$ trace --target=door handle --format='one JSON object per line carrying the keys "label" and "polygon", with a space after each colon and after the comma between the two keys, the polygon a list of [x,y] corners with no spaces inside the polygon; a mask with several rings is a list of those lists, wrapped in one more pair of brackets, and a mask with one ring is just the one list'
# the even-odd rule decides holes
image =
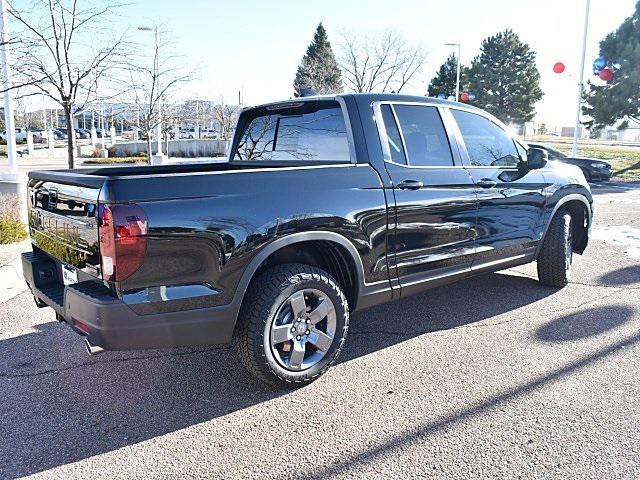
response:
{"label": "door handle", "polygon": [[423,182],[415,180],[404,180],[398,184],[399,189],[417,190],[423,187]]}
{"label": "door handle", "polygon": [[477,185],[483,188],[491,188],[496,186],[498,182],[488,178],[484,178],[477,181],[476,182]]}

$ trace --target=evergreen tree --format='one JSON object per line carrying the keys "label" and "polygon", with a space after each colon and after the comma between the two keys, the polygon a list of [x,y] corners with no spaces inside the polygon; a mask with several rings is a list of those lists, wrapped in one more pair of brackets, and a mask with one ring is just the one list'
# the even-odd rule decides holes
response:
{"label": "evergreen tree", "polygon": [[[450,96],[455,97],[457,74],[457,59],[452,53],[440,67],[435,77],[433,77],[428,87],[428,96],[436,97],[440,94],[444,94],[446,99]],[[460,92],[467,90],[467,69],[464,65],[461,65],[460,74]]]}
{"label": "evergreen tree", "polygon": [[585,96],[586,104],[583,108],[583,113],[590,116],[591,120],[584,123],[590,127],[601,128],[614,123],[619,120],[629,118],[640,122],[640,0],[636,5],[636,10],[634,14],[623,21],[616,31],[607,35],[600,43],[600,56],[606,59],[614,74],[613,80],[605,85],[593,85],[589,81],[589,89]]}
{"label": "evergreen tree", "polygon": [[469,79],[469,91],[476,95],[476,105],[494,115],[504,122],[521,124],[532,119],[535,114],[534,105],[542,98],[543,93],[539,85],[540,75],[535,63],[536,53],[530,49],[528,44],[522,42],[512,30],[508,29],[504,31],[486,39],[482,42],[480,54],[474,58],[468,73]]}
{"label": "evergreen tree", "polygon": [[303,89],[314,89],[320,94],[337,93],[342,92],[341,72],[333,52],[325,29],[321,22],[317,27],[314,37],[307,50],[297,71],[293,85],[294,89],[294,93],[296,97],[301,96]]}

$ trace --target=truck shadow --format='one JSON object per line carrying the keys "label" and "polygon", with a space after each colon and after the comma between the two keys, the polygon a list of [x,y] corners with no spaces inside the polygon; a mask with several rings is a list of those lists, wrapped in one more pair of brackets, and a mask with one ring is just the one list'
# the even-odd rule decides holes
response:
{"label": "truck shadow", "polygon": [[[0,341],[0,383],[3,393],[0,399],[0,411],[4,433],[0,437],[0,478],[22,477],[131,445],[235,412],[290,393],[268,387],[256,381],[241,367],[232,350],[207,348],[135,352],[110,352],[97,357],[87,357],[78,338],[62,325],[52,322],[37,326],[36,332]],[[474,324],[552,295],[556,290],[543,287],[530,278],[503,274],[489,274],[352,315],[350,335],[340,362],[346,362],[426,333]]]}
{"label": "truck shadow", "polygon": [[[415,425],[408,431],[396,435],[379,443],[367,446],[362,450],[345,456],[328,465],[320,466],[314,471],[292,478],[327,478],[347,472],[358,472],[365,465],[382,458],[406,453],[406,449],[417,444],[424,444],[429,441],[428,437],[438,432],[451,430],[460,424],[467,424],[474,418],[502,407],[576,374],[607,358],[624,352],[624,348],[634,347],[640,343],[640,332],[632,335],[600,348],[586,355],[577,356],[575,360],[559,366],[527,382],[505,387],[504,391],[497,391],[483,400],[470,403],[461,409],[422,424]],[[583,315],[589,317],[595,316],[600,318],[621,317],[617,324],[624,323],[631,319],[637,310],[621,305],[611,305],[609,306],[583,310],[573,314],[566,315],[551,322],[560,332],[567,332],[574,328],[578,316]]]}

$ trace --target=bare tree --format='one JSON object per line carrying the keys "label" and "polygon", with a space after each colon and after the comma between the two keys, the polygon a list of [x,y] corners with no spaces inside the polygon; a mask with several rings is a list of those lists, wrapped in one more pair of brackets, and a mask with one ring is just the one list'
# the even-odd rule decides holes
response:
{"label": "bare tree", "polygon": [[[26,95],[43,95],[57,102],[62,108],[66,122],[68,165],[73,169],[74,159],[73,142],[75,135],[73,128],[73,115],[75,110],[80,110],[95,93],[96,78],[102,78],[126,57],[127,49],[124,34],[114,35],[114,31],[108,23],[122,5],[108,1],[82,2],[75,0],[31,0],[30,7],[19,9],[10,4],[9,13],[21,30],[16,36],[18,43],[14,49],[17,53],[12,69],[15,77],[15,84],[9,88],[22,88]],[[84,7],[79,7],[78,3],[84,3]]]}
{"label": "bare tree", "polygon": [[275,139],[275,124],[276,118],[272,115],[257,117],[248,127],[244,133],[238,144],[234,155],[243,160],[259,160],[263,158],[267,152],[272,152]]}
{"label": "bare tree", "polygon": [[193,126],[197,126],[201,131],[207,128],[207,124],[210,126],[213,119],[213,102],[208,100],[194,99],[193,100],[189,99],[182,103],[181,108],[182,122]]}
{"label": "bare tree", "polygon": [[[161,113],[165,148],[164,150],[168,155],[169,149],[169,141],[172,137],[175,128],[185,123],[188,119],[187,113],[181,103],[164,103]],[[174,139],[178,140],[179,136]]]}
{"label": "bare tree", "polygon": [[411,45],[398,33],[391,30],[387,30],[379,34],[372,36],[362,36],[349,32],[342,32],[342,39],[340,63],[344,83],[346,87],[356,92],[385,92],[392,91],[399,93],[420,71],[426,60],[426,53],[421,45]]}
{"label": "bare tree", "polygon": [[240,111],[240,106],[235,106],[227,105],[222,98],[213,108],[213,117],[218,126],[221,140],[230,140],[232,137]]}
{"label": "bare tree", "polygon": [[153,54],[150,61],[144,61],[148,56],[142,55],[129,65],[129,72],[132,100],[140,113],[141,129],[145,132],[147,144],[147,156],[150,163],[152,152],[151,139],[152,131],[163,122],[162,106],[173,93],[178,86],[192,80],[194,73],[184,71],[176,62],[178,57],[171,53],[171,47],[175,42],[168,39],[166,33],[160,31],[161,26],[155,26],[156,38],[153,49]]}

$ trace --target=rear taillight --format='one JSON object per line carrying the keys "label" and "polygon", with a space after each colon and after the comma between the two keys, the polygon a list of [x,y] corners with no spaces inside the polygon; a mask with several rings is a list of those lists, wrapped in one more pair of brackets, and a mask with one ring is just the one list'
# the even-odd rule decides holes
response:
{"label": "rear taillight", "polygon": [[134,204],[104,204],[99,206],[99,233],[101,262],[103,279],[109,281],[121,281],[132,275],[143,264],[147,245],[147,218],[142,208]]}

